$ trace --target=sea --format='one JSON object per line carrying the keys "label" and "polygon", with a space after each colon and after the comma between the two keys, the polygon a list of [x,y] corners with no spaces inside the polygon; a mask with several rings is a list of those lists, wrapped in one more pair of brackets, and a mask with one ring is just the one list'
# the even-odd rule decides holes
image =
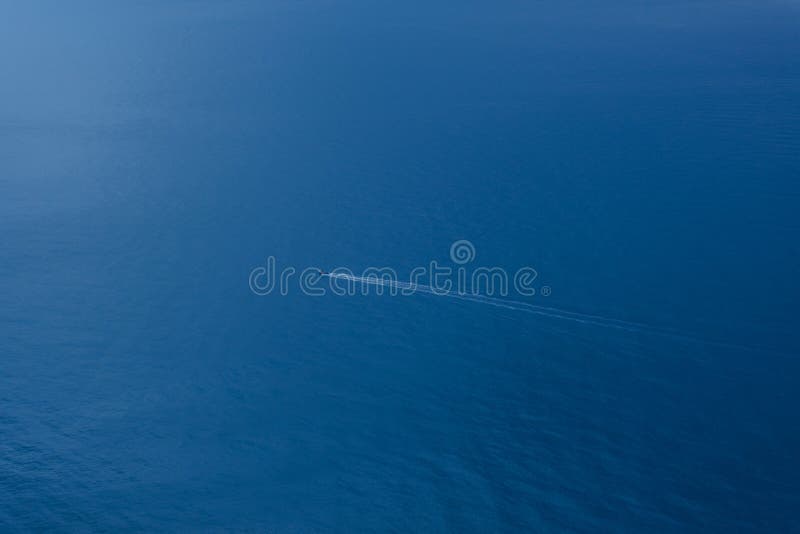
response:
{"label": "sea", "polygon": [[[382,0],[144,0],[6,3],[0,21],[0,530],[6,532],[800,532],[800,315],[800,4],[792,0],[488,0],[397,2]],[[331,287],[331,271],[392,273],[431,286],[432,267],[450,273],[450,292],[379,293],[377,283]],[[457,298],[477,289],[457,285],[483,268],[478,298]],[[520,269],[527,273],[524,289],[513,282]]]}

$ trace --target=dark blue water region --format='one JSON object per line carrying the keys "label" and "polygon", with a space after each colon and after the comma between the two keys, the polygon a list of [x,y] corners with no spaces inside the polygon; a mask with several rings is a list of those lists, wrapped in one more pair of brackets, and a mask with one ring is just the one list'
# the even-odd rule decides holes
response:
{"label": "dark blue water region", "polygon": [[[127,4],[85,1],[9,4],[0,20],[0,524],[6,531],[164,531],[787,532],[800,530],[798,367],[800,104],[799,7],[785,1],[433,2],[146,1]],[[390,267],[404,274],[433,260],[452,265],[448,250],[456,240],[470,240],[476,253],[467,267],[532,268],[552,293],[514,297],[531,304],[653,326],[633,331],[424,294],[409,297],[253,294],[248,274],[272,255],[282,267]]]}

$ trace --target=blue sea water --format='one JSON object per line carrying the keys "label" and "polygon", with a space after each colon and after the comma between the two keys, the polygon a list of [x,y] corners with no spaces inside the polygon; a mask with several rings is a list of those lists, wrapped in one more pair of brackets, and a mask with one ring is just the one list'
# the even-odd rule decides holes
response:
{"label": "blue sea water", "polygon": [[[333,531],[574,532],[786,532],[800,530],[799,327],[800,219],[800,6],[788,0],[523,1],[192,1],[78,2],[22,2],[4,6],[0,27],[0,525],[4,531]],[[473,266],[534,267],[553,294],[516,299],[681,332],[685,337],[584,324],[428,295],[410,297],[252,294],[248,274],[272,255],[280,267],[391,267],[404,274],[432,260],[448,263],[450,244],[462,238],[475,245]]]}

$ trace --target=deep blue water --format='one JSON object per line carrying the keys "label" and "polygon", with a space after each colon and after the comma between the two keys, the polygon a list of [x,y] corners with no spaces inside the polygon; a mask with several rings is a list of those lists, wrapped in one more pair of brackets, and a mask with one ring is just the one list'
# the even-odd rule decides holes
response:
{"label": "deep blue water", "polygon": [[[798,274],[800,270],[800,7],[787,0],[469,2],[174,1],[34,2],[5,6],[0,25],[0,520],[2,530],[79,530],[431,531],[786,532],[800,529]],[[527,301],[682,332],[693,339],[572,322],[439,297],[253,295],[247,275],[272,254],[280,266],[391,267],[403,273],[433,260],[447,263],[450,243],[468,238],[478,251],[473,265],[534,266],[552,294]]]}

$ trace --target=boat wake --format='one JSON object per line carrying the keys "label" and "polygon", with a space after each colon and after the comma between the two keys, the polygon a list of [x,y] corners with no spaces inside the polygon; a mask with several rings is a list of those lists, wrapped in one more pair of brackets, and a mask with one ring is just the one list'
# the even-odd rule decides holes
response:
{"label": "boat wake", "polygon": [[673,329],[663,328],[645,323],[622,320],[595,314],[589,314],[552,307],[538,305],[511,299],[441,289],[424,284],[405,282],[383,278],[358,276],[342,273],[322,273],[321,276],[369,286],[378,286],[402,291],[408,295],[418,293],[481,304],[546,317],[552,319],[567,321],[604,328],[612,328],[628,332],[661,336],[681,341],[742,350],[758,351],[769,350],[761,347],[754,347],[727,342],[707,339]]}

